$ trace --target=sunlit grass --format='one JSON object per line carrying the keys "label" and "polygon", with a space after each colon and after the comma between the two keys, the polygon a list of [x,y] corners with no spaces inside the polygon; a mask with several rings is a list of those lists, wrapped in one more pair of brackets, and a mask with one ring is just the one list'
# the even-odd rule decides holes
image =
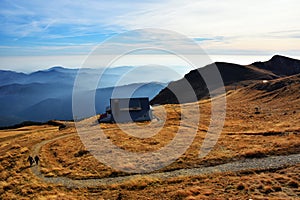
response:
{"label": "sunlit grass", "polygon": [[[33,148],[35,144],[60,136],[71,134],[67,137],[50,142],[43,146],[39,154],[41,159],[40,170],[47,177],[68,177],[74,179],[86,179],[122,176],[126,174],[105,165],[94,158],[85,147],[77,134],[73,123],[69,122],[66,129],[60,130],[56,127],[47,125],[22,127],[18,129],[0,130],[0,198],[5,199],[19,199],[24,197],[49,198],[93,198],[98,199],[102,197],[115,199],[119,197],[135,199],[144,197],[162,199],[197,199],[231,197],[249,198],[254,196],[258,198],[292,198],[300,195],[299,187],[300,183],[299,177],[300,169],[299,165],[284,169],[268,172],[228,173],[176,178],[165,180],[151,178],[146,175],[120,183],[92,188],[70,189],[62,186],[47,183],[34,176],[28,166],[27,157],[33,154]],[[283,155],[300,152],[300,104],[299,99],[280,98],[271,101],[272,96],[261,99],[252,99],[256,96],[260,96],[260,92],[252,93],[238,90],[230,93],[227,98],[227,109],[225,125],[217,143],[209,154],[201,159],[197,156],[209,125],[211,109],[209,100],[199,102],[201,116],[194,141],[183,155],[170,165],[158,170],[161,172],[187,168],[210,166],[241,159],[262,157],[272,155]],[[155,114],[161,119],[167,119],[162,122],[158,121],[151,123],[123,124],[124,129],[120,130],[116,124],[94,124],[92,130],[102,129],[107,138],[111,140],[114,145],[129,152],[150,152],[158,150],[171,142],[174,138],[179,127],[181,110],[179,105],[166,105],[155,107]],[[151,137],[147,138],[140,138],[127,134],[131,131],[144,130],[146,135],[159,125],[164,127]],[[193,116],[192,104],[188,104],[184,108],[191,122],[196,120]],[[182,124],[187,132],[193,130],[192,123]],[[260,113],[255,115],[256,107],[259,107]],[[93,122],[96,118],[86,119]]]}

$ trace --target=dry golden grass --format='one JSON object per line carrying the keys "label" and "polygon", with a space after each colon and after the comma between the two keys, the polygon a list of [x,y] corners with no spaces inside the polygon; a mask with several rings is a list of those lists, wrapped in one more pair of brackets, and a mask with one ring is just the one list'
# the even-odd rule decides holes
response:
{"label": "dry golden grass", "polygon": [[[235,94],[229,94],[227,100],[228,100],[226,121],[224,129],[212,151],[204,158],[198,158],[199,150],[205,136],[209,122],[210,112],[210,102],[206,101],[200,102],[201,115],[201,119],[197,134],[194,141],[185,153],[172,164],[159,171],[167,171],[184,168],[189,168],[214,165],[232,161],[238,159],[260,157],[272,155],[282,155],[300,152],[300,124],[296,123],[300,118],[300,108],[295,104],[289,111],[284,107],[277,107],[273,110],[273,101],[269,105],[263,102],[242,100],[240,93]],[[82,143],[79,136],[74,136],[55,141],[44,146],[42,150],[42,156],[47,158],[47,163],[42,162],[43,172],[53,174],[51,175],[65,176],[78,179],[82,178],[111,177],[124,174],[104,165],[98,161],[90,154]],[[152,137],[148,138],[137,138],[129,135],[118,129],[117,124],[107,124],[101,125],[108,138],[117,146],[127,151],[136,152],[146,152],[158,150],[170,142],[173,138],[179,126],[180,109],[180,105],[168,105],[156,108],[156,111],[162,113],[163,108],[167,114],[167,119],[162,130]],[[136,131],[136,127],[130,129],[130,124],[126,124],[127,131]],[[260,107],[260,114],[254,114],[256,107]],[[265,107],[269,108],[268,112],[262,109]],[[284,112],[291,112],[288,116]],[[138,125],[143,127],[143,122]],[[185,109],[190,108],[187,105]],[[145,126],[150,125],[146,123]],[[86,152],[82,154],[78,153]]]}
{"label": "dry golden grass", "polygon": [[[1,163],[0,168],[0,194],[1,199],[20,199],[36,197],[37,198],[41,198],[45,195],[51,197],[61,197],[65,196],[74,197],[73,193],[64,188],[58,186],[54,186],[43,182],[33,175],[27,162],[28,155],[32,155],[32,149],[33,145],[42,141],[61,135],[68,133],[66,132],[59,132],[57,127],[44,125],[42,126],[32,126],[20,128],[12,130],[1,130],[0,133],[1,137],[0,160]],[[9,137],[11,136],[17,136],[15,137]]]}
{"label": "dry golden grass", "polygon": [[[59,131],[57,127],[47,125],[39,126],[30,126],[17,129],[0,130],[0,199],[36,198],[41,199],[102,199],[163,199],[221,199],[225,198],[242,199],[250,198],[257,199],[261,198],[278,199],[298,198],[300,196],[299,183],[300,164],[289,168],[263,172],[257,171],[252,171],[245,173],[227,173],[175,178],[165,180],[155,179],[144,176],[116,184],[78,189],[73,189],[58,185],[46,183],[33,175],[26,161],[28,156],[32,153],[34,144],[63,135],[70,134],[70,136],[48,143],[42,147],[39,155],[41,159],[40,166],[41,172],[47,177],[65,176],[74,179],[98,178],[119,176],[126,174],[113,169],[99,162],[90,154],[81,141],[73,124],[69,123],[68,128]],[[300,152],[300,100],[292,95],[283,96],[279,98],[274,93],[259,99],[263,95],[258,91],[236,90],[229,92],[227,96],[227,111],[225,125],[217,143],[209,154],[202,159],[198,158],[200,147],[207,131],[210,120],[210,100],[198,102],[201,113],[200,123],[194,141],[185,153],[172,164],[160,170],[160,172],[178,169],[217,165],[239,159],[277,155],[283,155]],[[168,105],[156,107],[155,114],[161,119],[166,119],[164,125],[160,122],[131,124],[124,124],[125,131],[120,130],[116,124],[109,124],[93,125],[93,130],[101,128],[109,139],[116,145],[127,151],[136,152],[150,152],[160,149],[173,139],[179,127],[181,117],[189,117],[191,121],[195,121],[192,106],[196,103],[184,105],[185,116],[180,116],[181,111],[179,105]],[[163,125],[162,129],[151,138],[139,138],[129,135],[127,131],[137,132],[143,130],[147,133],[159,125]],[[182,124],[187,132],[192,130],[191,123]],[[259,109],[259,113],[255,114],[257,108]],[[94,121],[95,117],[87,120]]]}

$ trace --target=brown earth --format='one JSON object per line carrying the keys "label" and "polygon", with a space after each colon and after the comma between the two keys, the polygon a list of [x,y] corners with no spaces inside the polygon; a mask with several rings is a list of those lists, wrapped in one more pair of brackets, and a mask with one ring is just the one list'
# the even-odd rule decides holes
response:
{"label": "brown earth", "polygon": [[[95,159],[81,141],[72,122],[64,122],[67,126],[61,130],[56,126],[48,125],[28,126],[0,131],[0,158],[1,166],[0,199],[52,199],[56,198],[65,199],[222,199],[230,198],[235,199],[295,199],[300,198],[299,180],[300,165],[296,163],[292,165],[270,170],[254,169],[238,172],[228,172],[186,176],[165,179],[153,178],[147,174],[120,182],[106,185],[75,188],[46,182],[35,175],[26,161],[28,156],[33,154],[35,145],[53,138],[66,135],[66,137],[43,144],[39,153],[41,161],[39,168],[45,177],[66,177],[79,180],[83,179],[125,176],[129,174],[109,167]],[[95,132],[101,127],[107,137],[116,145],[122,149],[131,152],[150,152],[160,149],[174,139],[181,120],[188,118],[189,120],[181,124],[187,133],[196,128],[197,132],[194,140],[185,153],[170,165],[156,171],[157,172],[168,172],[179,169],[200,168],[238,161],[250,158],[261,158],[270,156],[300,154],[300,75],[295,75],[266,82],[258,81],[245,87],[241,87],[236,90],[230,90],[227,94],[227,108],[225,125],[217,142],[210,153],[202,159],[198,157],[200,148],[207,132],[210,121],[211,109],[211,100],[205,100],[184,105],[172,104],[154,107],[154,113],[161,121],[155,120],[151,123],[123,124],[124,132],[115,124],[97,124],[87,125],[88,122],[93,122],[95,118],[80,122],[90,130],[86,136],[97,140]],[[128,132],[149,134],[162,124],[163,128],[150,138],[140,138],[129,135]],[[195,117],[195,107],[199,106],[201,116],[200,120]],[[192,127],[196,121],[200,122],[198,127]],[[217,110],[221,114],[223,110]]]}

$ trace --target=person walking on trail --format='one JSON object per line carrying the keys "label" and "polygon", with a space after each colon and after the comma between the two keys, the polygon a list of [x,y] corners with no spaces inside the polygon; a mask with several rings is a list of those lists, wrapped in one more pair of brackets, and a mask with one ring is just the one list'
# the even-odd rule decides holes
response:
{"label": "person walking on trail", "polygon": [[27,160],[30,164],[30,166],[32,166],[34,162],[34,160],[30,155]]}
{"label": "person walking on trail", "polygon": [[39,160],[40,160],[38,156],[36,155],[34,159],[37,165],[38,165]]}

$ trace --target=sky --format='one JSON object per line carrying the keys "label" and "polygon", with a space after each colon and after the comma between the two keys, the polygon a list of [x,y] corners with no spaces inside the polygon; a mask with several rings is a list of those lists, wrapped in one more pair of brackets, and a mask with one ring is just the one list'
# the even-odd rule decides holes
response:
{"label": "sky", "polygon": [[[210,56],[212,61],[230,61],[242,64],[261,59],[268,59],[275,54],[280,54],[300,59],[300,2],[296,0],[267,0],[263,1],[257,0],[248,1],[240,0],[228,0],[224,1],[210,0],[188,0],[184,1],[168,0],[114,0],[110,1],[98,0],[80,0],[76,1],[64,0],[41,1],[37,0],[0,0],[0,69],[5,69],[21,71],[29,71],[59,65],[73,68],[80,67],[87,57],[99,44],[128,31],[149,28],[169,30],[188,37],[196,43]],[[118,62],[119,65],[131,65],[133,57],[123,59],[123,63]],[[149,60],[144,64],[151,64]],[[135,64],[139,65],[146,61],[141,62]],[[169,59],[166,64],[171,63]]]}

